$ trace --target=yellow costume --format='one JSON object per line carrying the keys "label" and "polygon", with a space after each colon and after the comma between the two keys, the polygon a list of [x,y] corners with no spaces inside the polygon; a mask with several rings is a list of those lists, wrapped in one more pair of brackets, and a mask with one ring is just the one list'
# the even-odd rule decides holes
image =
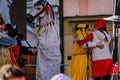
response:
{"label": "yellow costume", "polygon": [[[92,77],[92,73],[91,66],[92,62],[89,54],[89,59],[87,56],[87,52],[86,48],[81,48],[83,47],[79,46],[79,43],[78,45],[76,41],[73,45],[71,52],[72,56],[72,59],[69,65],[68,70],[70,74],[70,76],[72,79],[73,80],[86,80],[91,77]],[[86,24],[79,24],[78,23],[77,28],[81,28],[81,30],[79,29],[80,30],[76,30],[77,38],[78,39],[82,39],[86,37],[86,33],[85,30]],[[87,64],[89,67],[89,73],[87,69],[87,68]]]}

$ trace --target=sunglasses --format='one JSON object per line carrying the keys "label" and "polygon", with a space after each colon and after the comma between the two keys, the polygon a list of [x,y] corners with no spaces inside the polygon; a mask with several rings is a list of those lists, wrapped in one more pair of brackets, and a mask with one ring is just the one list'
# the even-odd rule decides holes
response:
{"label": "sunglasses", "polygon": [[75,27],[74,30],[78,31],[76,30],[82,30],[82,28]]}

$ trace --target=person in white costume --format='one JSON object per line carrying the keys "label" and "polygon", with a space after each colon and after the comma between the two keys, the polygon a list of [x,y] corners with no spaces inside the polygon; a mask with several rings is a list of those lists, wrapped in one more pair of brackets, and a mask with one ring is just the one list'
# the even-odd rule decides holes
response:
{"label": "person in white costume", "polygon": [[36,73],[36,80],[49,80],[55,75],[59,74],[60,72],[61,57],[60,46],[60,39],[58,27],[56,25],[54,21],[54,17],[51,6],[50,5],[46,0],[39,0],[39,1],[35,3],[32,9],[30,9],[29,13],[28,11],[27,20],[28,22],[32,22],[32,20],[35,20],[35,24],[37,25],[39,26],[37,26],[35,31],[38,39],[38,45],[37,49],[38,51],[37,56]]}

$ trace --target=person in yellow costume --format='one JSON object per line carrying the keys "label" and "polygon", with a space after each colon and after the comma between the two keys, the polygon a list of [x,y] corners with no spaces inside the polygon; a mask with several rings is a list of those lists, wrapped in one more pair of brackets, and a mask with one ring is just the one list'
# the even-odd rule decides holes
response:
{"label": "person in yellow costume", "polygon": [[[70,62],[69,67],[68,65],[68,70],[70,74],[70,76],[72,79],[73,80],[89,80],[92,76],[92,67],[91,69],[92,65],[91,54],[87,54],[87,49],[85,48],[87,48],[86,44],[85,44],[81,46],[76,42],[73,44],[73,46],[71,51],[72,59]],[[76,39],[84,39],[86,36],[90,34],[89,25],[87,24],[79,24],[73,29],[75,29],[76,37]],[[101,42],[94,43],[92,42],[87,42],[89,47],[95,47],[99,46],[97,47],[102,47],[102,46]],[[91,52],[91,49],[89,49],[89,52]]]}

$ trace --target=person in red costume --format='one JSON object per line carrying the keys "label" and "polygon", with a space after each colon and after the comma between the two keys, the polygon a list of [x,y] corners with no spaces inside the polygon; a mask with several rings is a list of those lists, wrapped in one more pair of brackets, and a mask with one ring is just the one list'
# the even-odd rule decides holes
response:
{"label": "person in red costume", "polygon": [[[18,60],[20,53],[20,49],[18,43],[17,44],[15,47],[11,47],[9,48],[10,52],[11,60],[12,64],[16,65],[17,67],[21,67],[20,66],[17,61],[18,61]],[[7,35],[12,38],[16,39],[17,37],[17,33],[18,33],[17,29],[12,29],[8,30],[8,31]]]}
{"label": "person in red costume", "polygon": [[[90,41],[94,42],[98,42],[101,41],[104,46],[102,49],[97,47],[94,47],[92,51],[92,58],[93,62],[92,73],[94,79],[97,80],[110,80],[110,79],[112,72],[113,63],[112,56],[109,49],[110,44],[111,40],[111,37],[106,30],[106,21],[100,18],[101,19],[99,19],[95,22],[94,27],[96,30],[85,38],[86,39],[81,40],[77,40],[77,43],[80,45],[82,45]],[[89,48],[89,43],[88,46]]]}

